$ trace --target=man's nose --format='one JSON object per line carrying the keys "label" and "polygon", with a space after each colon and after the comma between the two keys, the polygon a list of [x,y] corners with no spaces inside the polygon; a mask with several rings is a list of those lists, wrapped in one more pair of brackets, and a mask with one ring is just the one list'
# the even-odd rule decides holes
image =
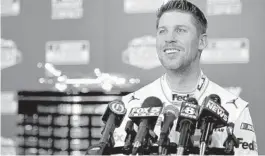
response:
{"label": "man's nose", "polygon": [[177,41],[177,37],[175,33],[174,32],[172,33],[168,33],[167,37],[166,35],[166,40],[164,40],[168,43],[176,43]]}

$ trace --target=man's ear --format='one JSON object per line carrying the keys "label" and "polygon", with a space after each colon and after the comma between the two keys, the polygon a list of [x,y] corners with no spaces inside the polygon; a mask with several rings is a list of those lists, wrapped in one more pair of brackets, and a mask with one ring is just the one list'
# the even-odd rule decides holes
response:
{"label": "man's ear", "polygon": [[208,43],[208,38],[206,33],[202,34],[199,36],[199,44],[198,49],[201,51],[207,47]]}

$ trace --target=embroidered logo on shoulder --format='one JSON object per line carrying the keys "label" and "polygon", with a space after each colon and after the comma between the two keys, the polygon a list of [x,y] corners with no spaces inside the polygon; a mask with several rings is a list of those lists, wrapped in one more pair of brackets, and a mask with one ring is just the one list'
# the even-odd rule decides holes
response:
{"label": "embroidered logo on shoulder", "polygon": [[237,99],[238,101],[238,96],[236,99],[232,99],[231,101],[226,102],[226,104],[232,104],[237,108],[238,108],[236,104]]}
{"label": "embroidered logo on shoulder", "polygon": [[140,100],[140,99],[135,97],[135,93],[133,93],[133,94],[128,102],[129,103],[134,100]]}
{"label": "embroidered logo on shoulder", "polygon": [[254,128],[253,125],[246,123],[242,122],[244,123],[241,123],[240,129],[254,132]]}

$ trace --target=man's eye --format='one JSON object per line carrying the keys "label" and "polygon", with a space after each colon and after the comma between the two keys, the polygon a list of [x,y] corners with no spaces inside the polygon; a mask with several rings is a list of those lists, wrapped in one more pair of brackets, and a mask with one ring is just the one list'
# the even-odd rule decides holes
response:
{"label": "man's eye", "polygon": [[159,30],[158,33],[161,34],[165,33],[167,31],[163,29],[161,30]]}
{"label": "man's eye", "polygon": [[179,28],[178,27],[177,32],[183,33],[187,32],[187,30]]}

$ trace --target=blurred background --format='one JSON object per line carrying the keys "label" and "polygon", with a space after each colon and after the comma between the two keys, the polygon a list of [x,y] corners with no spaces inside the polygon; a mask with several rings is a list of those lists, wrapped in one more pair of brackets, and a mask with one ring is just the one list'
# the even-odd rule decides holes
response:
{"label": "blurred background", "polygon": [[[100,116],[104,111],[106,103],[138,89],[158,78],[164,71],[157,58],[155,47],[155,37],[156,9],[167,0],[1,0],[1,145],[2,149],[1,154],[43,154],[78,155],[83,154],[86,148],[99,140],[101,125]],[[201,61],[204,73],[213,81],[235,94],[241,96],[244,100],[248,101],[257,137],[257,141],[259,148],[259,154],[265,154],[265,138],[263,134],[265,127],[264,120],[265,116],[263,112],[265,108],[263,96],[265,95],[264,45],[265,27],[265,0],[191,0],[200,7],[207,17],[209,24],[208,30],[209,44],[203,53]]]}

